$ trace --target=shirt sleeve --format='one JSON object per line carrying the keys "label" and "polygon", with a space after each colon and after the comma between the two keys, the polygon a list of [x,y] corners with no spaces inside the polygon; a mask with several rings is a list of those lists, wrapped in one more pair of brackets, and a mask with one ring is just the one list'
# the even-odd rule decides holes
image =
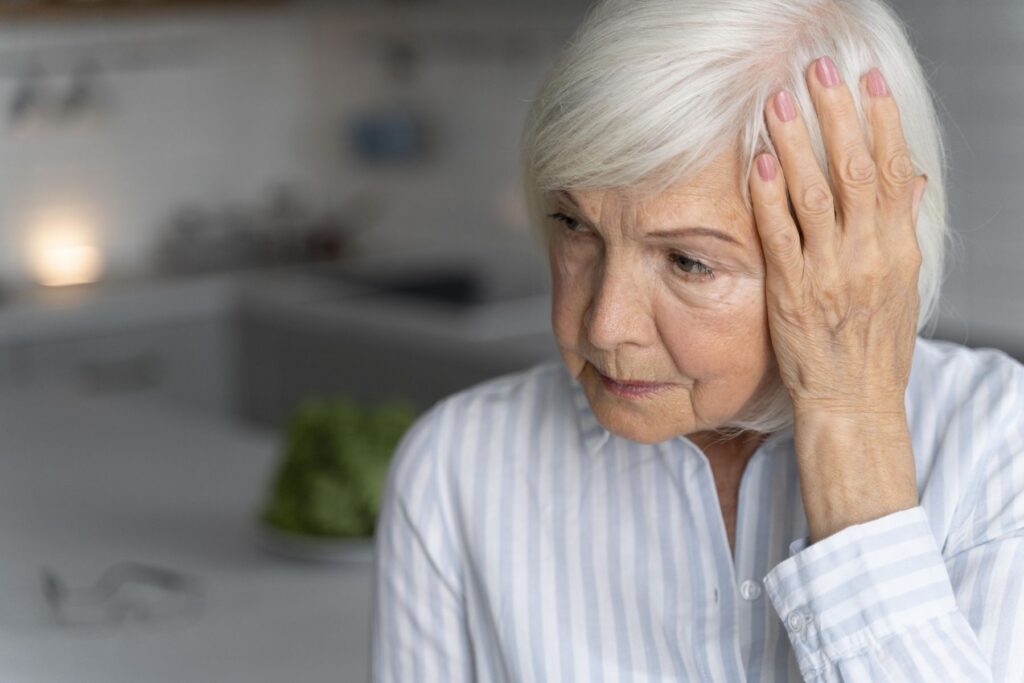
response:
{"label": "shirt sleeve", "polygon": [[950,578],[921,506],[847,528],[808,547],[805,538],[793,543],[798,552],[775,567],[765,578],[766,591],[786,629],[805,681],[933,681],[937,680],[992,681],[992,675],[977,638],[957,604]]}
{"label": "shirt sleeve", "polygon": [[921,505],[848,527],[810,546],[806,537],[791,544],[790,555],[765,575],[765,589],[788,634],[805,681],[1024,681],[1024,584],[1024,472],[1024,422],[1020,408],[1024,403],[1024,373],[1015,371],[1012,380],[998,389],[1000,418],[992,421],[975,438],[981,453],[970,496],[957,508],[963,510],[940,551],[925,509]]}
{"label": "shirt sleeve", "polygon": [[440,458],[447,440],[443,426],[451,422],[446,416],[446,403],[442,402],[422,416],[403,436],[393,457],[383,492],[375,530],[374,577],[371,624],[371,680],[375,682],[443,680],[456,682],[472,680],[472,650],[465,626],[461,572],[451,526],[447,490]]}
{"label": "shirt sleeve", "polygon": [[[945,502],[956,509],[941,550],[924,508],[919,506],[846,528],[810,546],[806,537],[790,544],[790,556],[772,569],[764,579],[767,594],[783,623],[805,681],[1015,681],[1024,681],[1024,550],[1024,367],[1006,362],[980,393],[986,400],[963,405],[964,434],[974,433],[973,441],[956,440],[949,447],[954,456],[971,460],[973,466],[959,470],[965,485],[963,497]],[[984,424],[973,424],[982,414],[988,419]]]}

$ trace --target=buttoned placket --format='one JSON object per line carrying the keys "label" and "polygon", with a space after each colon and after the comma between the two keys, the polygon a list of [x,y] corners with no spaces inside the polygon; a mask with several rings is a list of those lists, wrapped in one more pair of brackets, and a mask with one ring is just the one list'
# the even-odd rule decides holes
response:
{"label": "buttoned placket", "polygon": [[[764,602],[759,596],[752,600],[746,596],[763,592],[753,582],[755,577],[748,577],[750,584],[746,583],[744,578],[737,579],[737,566],[733,559],[710,464],[702,450],[691,441],[681,436],[681,440],[699,458],[700,468],[699,498],[704,506],[714,508],[703,510],[707,520],[717,520],[710,532],[713,547],[708,549],[713,554],[715,585],[709,587],[709,606],[706,620],[710,629],[714,629],[715,621],[720,623],[722,637],[726,640],[719,645],[732,653],[734,669],[743,671],[744,655],[740,638],[740,629],[745,627],[751,618],[756,618],[757,604]],[[746,554],[754,551],[745,547],[744,537],[750,534],[742,531],[745,524],[742,519],[744,490],[750,488],[752,466],[765,457],[763,443],[748,462],[741,479],[736,534],[737,560],[741,560]]]}
{"label": "buttoned placket", "polygon": [[769,473],[764,470],[771,467],[772,443],[762,443],[748,462],[741,477],[737,501],[736,527],[735,531],[734,588],[738,597],[736,610],[737,628],[735,639],[735,650],[743,668],[750,655],[749,635],[752,623],[764,620],[765,599],[759,564],[762,560],[758,555],[758,543],[755,516],[765,512],[752,509],[752,505],[765,499],[761,491],[763,477]]}
{"label": "buttoned placket", "polygon": [[752,488],[759,486],[760,479],[764,473],[761,468],[769,467],[771,463],[766,461],[770,454],[763,443],[747,463],[741,479],[737,503],[737,524],[735,532],[736,554],[734,562],[734,570],[736,574],[736,588],[744,606],[750,607],[762,605],[763,585],[756,566],[759,558],[750,556],[755,552],[756,541],[750,524],[750,515],[758,513],[748,508],[756,491]]}
{"label": "buttoned placket", "polygon": [[758,599],[762,593],[762,586],[760,580],[746,579],[740,585],[739,589],[741,597],[748,602],[752,602]]}

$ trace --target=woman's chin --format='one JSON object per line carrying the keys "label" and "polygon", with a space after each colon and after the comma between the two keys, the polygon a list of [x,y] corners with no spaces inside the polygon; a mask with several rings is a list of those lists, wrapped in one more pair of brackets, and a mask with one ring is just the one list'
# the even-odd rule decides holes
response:
{"label": "woman's chin", "polygon": [[594,411],[595,416],[604,428],[618,436],[633,441],[645,444],[654,444],[694,431],[685,424],[679,424],[677,420],[673,424],[668,424],[641,411],[624,406],[620,406],[604,401]]}
{"label": "woman's chin", "polygon": [[657,430],[646,427],[636,428],[632,426],[627,426],[620,428],[615,425],[605,426],[608,431],[622,438],[643,444],[656,444],[679,436],[686,431],[678,431],[673,429],[663,430]]}

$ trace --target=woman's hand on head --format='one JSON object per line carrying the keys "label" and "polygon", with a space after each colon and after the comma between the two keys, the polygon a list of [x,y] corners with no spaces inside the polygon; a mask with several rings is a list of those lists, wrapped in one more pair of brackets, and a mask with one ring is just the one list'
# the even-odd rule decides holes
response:
{"label": "woman's hand on head", "polygon": [[[779,161],[767,154],[759,156],[750,180],[755,219],[766,264],[766,293],[771,339],[783,379],[797,408],[842,412],[902,409],[919,316],[918,277],[921,259],[915,228],[926,176],[916,176],[901,127],[897,105],[891,94],[871,95],[868,73],[861,78],[862,101],[874,136],[874,149],[870,149],[863,135],[853,96],[827,57],[810,65],[806,75],[826,146],[835,196],[813,153],[807,129],[792,96],[787,93],[770,98],[765,112]],[[827,86],[829,72],[838,83]],[[775,171],[767,180],[761,170]],[[786,200],[791,200],[795,219]]]}
{"label": "woman's hand on head", "polygon": [[864,522],[917,504],[913,456],[904,405],[919,316],[918,276],[922,259],[916,236],[917,214],[927,178],[915,174],[901,127],[897,105],[876,69],[863,76],[858,84],[874,143],[870,149],[861,127],[853,95],[829,59],[812,62],[806,76],[825,142],[835,194],[816,160],[804,122],[791,95],[776,95],[767,102],[766,119],[779,159],[760,154],[750,180],[755,219],[766,266],[766,299],[771,340],[782,378],[792,397],[796,421],[794,434],[812,543],[852,524]]}

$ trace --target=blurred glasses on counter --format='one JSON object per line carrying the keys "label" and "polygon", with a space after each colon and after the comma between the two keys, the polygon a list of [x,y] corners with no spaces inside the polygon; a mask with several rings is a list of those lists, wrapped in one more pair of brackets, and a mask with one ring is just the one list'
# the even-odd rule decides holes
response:
{"label": "blurred glasses on counter", "polygon": [[149,623],[195,616],[201,611],[204,595],[201,583],[195,578],[170,569],[129,561],[115,563],[104,571],[94,585],[80,588],[70,588],[62,578],[49,568],[41,568],[40,577],[44,600],[56,622],[61,626],[90,628],[119,625],[125,623]]}

